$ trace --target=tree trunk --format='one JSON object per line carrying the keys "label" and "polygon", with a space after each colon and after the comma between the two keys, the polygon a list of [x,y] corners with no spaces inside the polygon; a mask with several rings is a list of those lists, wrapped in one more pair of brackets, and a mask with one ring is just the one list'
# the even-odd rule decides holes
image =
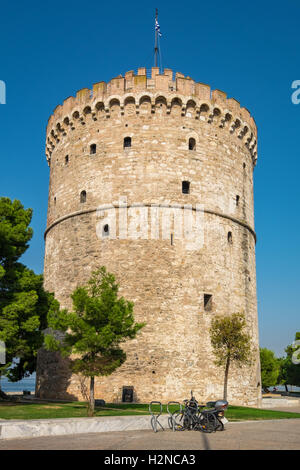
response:
{"label": "tree trunk", "polygon": [[89,406],[89,416],[93,416],[94,414],[95,405],[94,390],[94,376],[90,377],[90,389]]}
{"label": "tree trunk", "polygon": [[224,381],[224,386],[223,399],[227,401],[227,392],[228,378],[230,362],[230,356],[228,355],[227,357],[225,370]]}
{"label": "tree trunk", "polygon": [[8,400],[9,398],[1,389],[1,373],[0,375],[0,400]]}

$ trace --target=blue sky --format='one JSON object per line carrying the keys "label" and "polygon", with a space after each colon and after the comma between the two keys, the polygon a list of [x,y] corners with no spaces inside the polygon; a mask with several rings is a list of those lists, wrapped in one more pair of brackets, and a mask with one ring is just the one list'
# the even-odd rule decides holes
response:
{"label": "blue sky", "polygon": [[0,107],[0,195],[20,199],[25,207],[32,207],[34,211],[32,225],[35,235],[22,261],[37,272],[42,272],[48,191],[48,169],[44,155],[45,131],[48,118],[57,104],[80,89],[102,80],[106,81],[119,74],[141,66],[152,67],[153,61],[155,7],[159,8],[159,21],[163,35],[161,41],[163,65],[224,91],[250,110],[258,126],[258,162],[255,172],[255,227],[258,238],[256,250],[260,343],[282,356],[285,346],[293,341],[295,332],[300,330],[298,289],[300,285],[299,214],[300,188],[299,182],[300,164],[299,134],[300,126],[300,105],[291,103],[292,82],[300,78],[300,38],[299,31],[300,5],[291,0],[284,2],[263,0],[245,3],[230,1],[199,2],[194,0],[184,3],[176,0],[159,2],[121,1],[108,2],[92,1],[17,1],[1,4],[0,19],[0,80],[5,81],[7,88],[7,104]]}

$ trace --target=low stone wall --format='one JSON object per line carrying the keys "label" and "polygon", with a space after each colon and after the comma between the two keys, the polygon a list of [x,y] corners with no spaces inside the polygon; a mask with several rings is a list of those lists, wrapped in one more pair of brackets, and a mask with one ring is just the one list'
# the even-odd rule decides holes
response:
{"label": "low stone wall", "polygon": [[[95,433],[119,431],[146,430],[151,430],[150,415],[144,415],[142,416],[105,417],[93,418],[78,418],[26,420],[18,420],[0,421],[0,439],[16,439],[30,437],[36,437],[60,435],[67,435],[89,433]],[[159,421],[166,430],[168,427],[168,415],[159,417]]]}
{"label": "low stone wall", "polygon": [[287,407],[300,407],[300,399],[288,398],[263,398],[262,401],[262,408],[269,409]]}

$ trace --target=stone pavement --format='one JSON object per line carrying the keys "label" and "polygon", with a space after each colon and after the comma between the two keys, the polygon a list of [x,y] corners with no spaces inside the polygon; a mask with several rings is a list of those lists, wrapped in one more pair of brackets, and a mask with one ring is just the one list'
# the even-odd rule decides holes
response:
{"label": "stone pavement", "polygon": [[300,450],[300,419],[285,419],[283,420],[270,420],[251,422],[228,423],[224,432],[209,434],[191,431],[175,432],[168,430],[155,433],[149,430],[91,433],[72,435],[29,438],[0,440],[0,450],[56,450],[60,449],[69,450],[137,450],[243,450]]}

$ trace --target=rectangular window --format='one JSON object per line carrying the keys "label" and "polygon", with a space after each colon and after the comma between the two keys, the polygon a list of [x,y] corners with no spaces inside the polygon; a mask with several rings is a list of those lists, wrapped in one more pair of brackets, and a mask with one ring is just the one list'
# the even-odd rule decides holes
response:
{"label": "rectangular window", "polygon": [[123,147],[126,148],[131,147],[131,137],[125,137],[124,140]]}
{"label": "rectangular window", "polygon": [[212,309],[212,295],[210,294],[204,294],[204,310],[207,311],[211,311]]}
{"label": "rectangular window", "polygon": [[189,194],[190,192],[190,182],[188,181],[182,181],[182,193],[185,194]]}

